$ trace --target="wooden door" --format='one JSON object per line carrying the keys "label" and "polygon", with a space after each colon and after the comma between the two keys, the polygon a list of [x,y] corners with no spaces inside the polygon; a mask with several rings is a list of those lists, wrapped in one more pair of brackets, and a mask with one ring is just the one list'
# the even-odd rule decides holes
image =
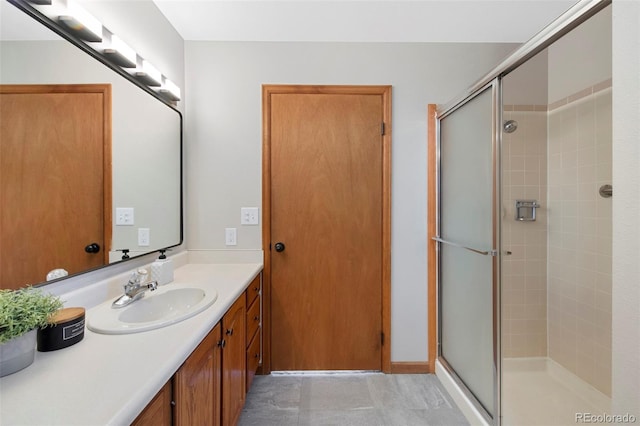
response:
{"label": "wooden door", "polygon": [[222,352],[222,426],[234,426],[238,423],[245,401],[246,395],[246,300],[243,294],[235,302],[223,317],[222,322],[223,337],[226,343]]}
{"label": "wooden door", "polygon": [[[333,87],[307,88],[281,92],[276,85],[266,96],[269,162],[270,172],[269,181],[270,223],[265,223],[270,229],[270,324],[271,370],[383,370],[383,332],[385,328],[383,298],[388,280],[388,192],[388,143],[384,141],[384,125],[388,125],[390,87],[367,89]],[[284,251],[275,251],[276,243],[284,244]]]}
{"label": "wooden door", "polygon": [[[50,269],[63,268],[71,274],[102,265],[107,261],[108,248],[104,246],[110,242],[111,135],[111,104],[110,85],[0,86],[0,116],[2,120],[0,135],[0,250],[0,288],[19,288],[28,283],[43,282]],[[86,253],[85,246],[96,242],[102,249],[97,253]]]}
{"label": "wooden door", "polygon": [[220,376],[221,372],[219,343],[221,338],[221,327],[219,323],[204,339],[174,375],[173,392],[175,401],[174,414],[174,424],[179,426],[200,425],[210,425],[214,426],[220,424],[220,407],[221,399]]}

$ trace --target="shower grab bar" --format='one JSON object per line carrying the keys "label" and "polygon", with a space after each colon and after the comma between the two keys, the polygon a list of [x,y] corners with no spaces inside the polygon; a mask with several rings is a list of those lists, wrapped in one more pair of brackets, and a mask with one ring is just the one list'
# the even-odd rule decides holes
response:
{"label": "shower grab bar", "polygon": [[455,247],[461,248],[482,255],[497,256],[498,252],[495,250],[484,251],[472,248],[459,244],[445,240],[439,237],[438,237],[433,236],[432,240],[449,245]]}

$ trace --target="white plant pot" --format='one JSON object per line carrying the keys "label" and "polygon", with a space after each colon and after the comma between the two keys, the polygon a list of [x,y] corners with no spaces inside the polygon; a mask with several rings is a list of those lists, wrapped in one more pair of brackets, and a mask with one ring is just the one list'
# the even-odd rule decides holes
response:
{"label": "white plant pot", "polygon": [[23,369],[33,363],[35,355],[36,346],[37,328],[23,334],[4,343],[0,344],[0,377],[14,373]]}

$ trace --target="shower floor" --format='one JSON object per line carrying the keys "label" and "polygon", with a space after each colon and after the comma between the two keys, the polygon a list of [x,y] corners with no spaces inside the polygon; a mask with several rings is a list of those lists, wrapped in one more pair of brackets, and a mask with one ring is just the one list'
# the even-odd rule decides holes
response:
{"label": "shower floor", "polygon": [[576,413],[589,413],[593,415],[601,415],[610,412],[610,399],[582,380],[550,359],[546,358],[525,358],[521,359],[503,359],[502,376],[502,402],[503,426],[527,426],[538,425],[542,426],[571,425],[577,424]]}

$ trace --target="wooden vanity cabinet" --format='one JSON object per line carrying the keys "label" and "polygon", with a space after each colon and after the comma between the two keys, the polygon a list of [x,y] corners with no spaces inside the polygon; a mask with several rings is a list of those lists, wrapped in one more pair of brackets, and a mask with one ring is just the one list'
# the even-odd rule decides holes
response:
{"label": "wooden vanity cabinet", "polygon": [[259,274],[243,294],[233,304],[218,323],[192,353],[169,381],[132,424],[136,426],[163,426],[168,425],[189,426],[193,425],[234,426],[238,423],[246,398],[246,393],[261,360],[261,280]]}
{"label": "wooden vanity cabinet", "polygon": [[171,381],[168,381],[137,418],[133,421],[132,426],[172,426],[172,390]]}
{"label": "wooden vanity cabinet", "polygon": [[222,426],[233,426],[237,424],[246,398],[246,302],[245,297],[239,297],[222,319],[223,338],[226,343],[222,351]]}
{"label": "wooden vanity cabinet", "polygon": [[246,376],[246,390],[248,391],[262,359],[261,352],[262,335],[261,328],[261,275],[258,275],[251,283],[245,292],[247,309],[247,324],[246,355],[247,359],[246,364],[247,369]]}
{"label": "wooden vanity cabinet", "polygon": [[173,425],[210,425],[219,426],[221,419],[221,350],[224,345],[222,338],[221,325],[217,324],[194,351],[175,374],[173,378],[173,388],[174,402]]}

